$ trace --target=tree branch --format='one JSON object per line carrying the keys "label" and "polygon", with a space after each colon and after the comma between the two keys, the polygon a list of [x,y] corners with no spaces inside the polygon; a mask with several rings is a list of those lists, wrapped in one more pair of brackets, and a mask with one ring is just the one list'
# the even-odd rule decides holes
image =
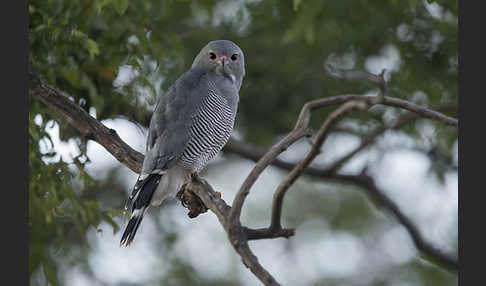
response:
{"label": "tree branch", "polygon": [[367,109],[373,105],[383,102],[383,100],[386,94],[387,86],[384,77],[385,69],[378,77],[377,83],[381,91],[375,96],[366,101],[349,101],[342,105],[329,115],[318,131],[312,147],[310,151],[302,161],[294,167],[286,179],[281,182],[274,194],[270,229],[277,230],[281,229],[281,217],[284,197],[286,193],[293,184],[320,152],[321,147],[327,137],[331,127],[338,122],[338,120],[348,113],[354,110],[362,110]]}
{"label": "tree branch", "polygon": [[[378,128],[374,131],[367,135],[363,138],[360,145],[343,157],[330,166],[331,167],[326,168],[326,172],[335,173],[347,162],[357,154],[369,146],[380,136],[389,130],[395,129],[399,129],[421,117],[415,113],[406,113],[398,118],[394,124],[389,126],[383,125]],[[456,108],[455,104],[448,103],[444,103],[437,106],[435,109],[439,110],[448,109],[452,107]]]}
{"label": "tree branch", "polygon": [[366,169],[361,174],[356,176],[344,175],[330,175],[329,178],[351,182],[361,186],[368,192],[379,205],[385,206],[405,228],[409,233],[415,245],[422,253],[424,255],[428,257],[432,260],[451,269],[458,270],[458,264],[457,260],[446,254],[429,243],[425,241],[418,228],[400,209],[397,204],[394,203],[376,184],[373,178],[366,174]]}
{"label": "tree branch", "polygon": [[217,217],[226,232],[227,232],[229,241],[237,253],[241,256],[243,264],[265,285],[280,285],[267,270],[262,267],[258,260],[249,247],[248,244],[249,236],[252,239],[273,238],[293,235],[293,230],[282,231],[280,234],[268,232],[267,230],[254,230],[242,227],[238,224],[234,224],[229,218],[229,213],[231,209],[216,193],[208,183],[203,179],[197,177],[190,182],[186,187],[186,190],[193,193],[202,200],[202,201]]}
{"label": "tree branch", "polygon": [[294,167],[286,179],[281,182],[274,194],[270,229],[278,230],[281,229],[281,214],[284,197],[287,191],[300,176],[313,160],[320,152],[320,149],[326,138],[331,126],[337,122],[343,116],[353,110],[362,110],[370,106],[362,102],[350,101],[340,107],[329,115],[317,133],[315,140],[310,151],[302,161]]}
{"label": "tree branch", "polygon": [[[255,181],[267,166],[271,164],[289,170],[297,170],[290,174],[288,180],[289,186],[303,173],[320,178],[333,179],[356,184],[366,188],[375,196],[380,203],[389,209],[406,228],[410,232],[416,246],[424,253],[457,270],[457,261],[444,255],[423,240],[417,228],[383,192],[362,177],[341,175],[313,168],[307,168],[325,139],[331,125],[339,118],[349,111],[357,108],[363,109],[374,104],[382,104],[398,107],[412,111],[423,117],[434,119],[457,127],[457,120],[448,117],[435,111],[424,108],[408,102],[386,97],[383,91],[379,97],[375,97],[356,95],[348,95],[325,98],[312,101],[305,104],[300,113],[294,128],[289,134],[266,153],[256,152],[252,147],[231,141],[225,148],[226,152],[230,151],[241,156],[258,162],[241,187],[236,196],[232,208],[217,196],[209,184],[205,180],[192,181],[187,187],[189,191],[194,193],[215,214],[225,230],[228,234],[229,241],[235,250],[242,258],[244,264],[264,285],[279,285],[277,281],[261,266],[248,245],[248,240],[283,237],[287,238],[294,235],[294,229],[271,228],[253,229],[242,226],[239,218],[244,201]],[[31,95],[47,105],[58,113],[82,135],[99,143],[119,161],[135,172],[140,172],[143,160],[143,155],[133,149],[120,139],[114,130],[108,128],[91,116],[61,92],[41,80],[37,75],[29,71],[29,87]],[[333,113],[325,122],[317,135],[314,151],[306,157],[300,165],[281,161],[275,158],[300,138],[310,135],[309,123],[311,111],[331,105],[345,103]]]}
{"label": "tree branch", "polygon": [[[61,92],[46,83],[35,74],[29,70],[29,87],[32,96],[36,98],[54,110],[64,118],[69,124],[75,128],[84,136],[99,143],[120,162],[128,167],[136,173],[140,172],[142,165],[144,156],[129,146],[117,135],[115,130],[108,128],[90,115]],[[231,225],[228,220],[230,207],[222,200],[217,196],[212,188],[205,180],[200,179],[190,183],[187,187],[190,191],[196,194],[204,203],[218,218],[223,227],[228,234],[230,242],[236,251],[242,258],[243,264],[261,281],[266,285],[280,285],[259,263],[257,257],[253,254],[248,245],[248,240],[255,239],[285,237],[287,238],[294,234],[294,230],[286,229],[274,233],[264,229],[257,229],[257,230],[241,227],[241,225]]]}
{"label": "tree branch", "polygon": [[[415,104],[404,100],[383,96],[382,105],[386,105],[401,108],[418,114],[423,117],[433,119],[453,126],[458,127],[457,119],[445,115],[441,113]],[[324,63],[324,68],[328,74],[336,78],[350,80],[366,80],[378,84],[383,91],[384,76],[385,70],[383,69],[380,75],[376,75],[361,71],[345,70],[337,69],[330,61],[333,57],[329,57]]]}
{"label": "tree branch", "polygon": [[347,162],[357,154],[372,144],[376,139],[378,137],[387,131],[391,129],[398,129],[419,117],[418,115],[411,113],[407,113],[399,118],[395,124],[391,126],[387,126],[383,125],[378,128],[374,131],[367,135],[363,138],[360,145],[337,161],[325,170],[331,173],[335,173]]}
{"label": "tree branch", "polygon": [[[315,109],[325,107],[331,105],[343,103],[350,101],[360,101],[369,102],[374,96],[352,95],[342,95],[340,96],[323,98],[311,101],[305,104],[300,113],[294,129],[260,158],[240,188],[235,198],[233,205],[233,209],[230,215],[233,220],[237,220],[241,213],[242,206],[251,188],[260,175],[273,160],[299,139],[305,136],[309,136],[310,129],[308,127],[310,116],[310,112]],[[457,127],[457,120],[437,112],[414,104],[403,100],[383,96],[382,101],[378,103],[390,106],[399,107],[416,113],[423,117],[437,120],[449,125]]]}
{"label": "tree branch", "polygon": [[[425,240],[419,233],[418,228],[400,209],[386,194],[385,192],[376,186],[369,176],[359,175],[346,175],[333,173],[326,169],[312,167],[308,167],[302,172],[306,175],[315,178],[336,181],[341,183],[352,184],[360,187],[370,195],[375,203],[392,213],[410,234],[416,247],[425,255],[435,261],[453,270],[458,270],[458,264],[457,259],[438,250],[430,243]],[[224,153],[231,154],[256,162],[265,154],[261,150],[248,144],[232,140],[225,146]],[[271,165],[290,172],[297,165],[294,163],[286,162],[276,158]]]}
{"label": "tree branch", "polygon": [[130,146],[120,139],[115,130],[108,128],[99,121],[92,117],[87,112],[56,89],[46,83],[32,71],[29,71],[29,77],[28,84],[31,95],[39,100],[54,110],[66,120],[69,124],[75,128],[85,137],[95,141],[100,144],[119,161],[136,173],[140,172],[144,156],[140,153],[130,147]]}

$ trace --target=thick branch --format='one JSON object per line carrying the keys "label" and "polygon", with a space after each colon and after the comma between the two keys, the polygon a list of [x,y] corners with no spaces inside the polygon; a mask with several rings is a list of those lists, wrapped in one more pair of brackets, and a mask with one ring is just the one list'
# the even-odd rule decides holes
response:
{"label": "thick branch", "polygon": [[[144,156],[130,147],[118,136],[114,130],[108,128],[91,116],[59,91],[44,82],[32,72],[29,72],[29,87],[32,95],[57,112],[72,126],[78,130],[81,134],[99,143],[119,161],[135,172],[140,172]],[[203,180],[199,180],[196,182],[191,182],[188,187],[194,193],[205,203],[218,218],[223,227],[228,234],[231,244],[242,258],[244,265],[249,268],[252,273],[266,285],[280,285],[259,263],[257,257],[253,254],[248,245],[248,239],[260,239],[265,238],[288,237],[293,235],[293,230],[284,230],[274,233],[263,230],[255,230],[241,227],[240,225],[231,225],[228,220],[230,207],[225,202],[219,198],[209,184]]]}
{"label": "thick branch", "polygon": [[120,139],[115,130],[108,128],[100,122],[91,116],[83,109],[68,98],[59,91],[46,83],[33,72],[29,72],[29,80],[28,82],[31,95],[39,100],[54,110],[65,119],[68,123],[79,131],[82,135],[99,143],[120,162],[136,173],[140,172],[144,156],[140,153],[130,147],[130,146]]}
{"label": "thick branch", "polygon": [[252,252],[248,245],[248,234],[255,237],[264,233],[262,230],[254,230],[243,228],[238,224],[233,224],[229,219],[229,212],[231,208],[221,199],[207,182],[200,178],[192,181],[187,185],[186,189],[196,194],[209,209],[214,213],[225,230],[228,234],[229,241],[237,253],[241,256],[243,264],[265,285],[280,285],[267,270],[262,267],[257,258]]}

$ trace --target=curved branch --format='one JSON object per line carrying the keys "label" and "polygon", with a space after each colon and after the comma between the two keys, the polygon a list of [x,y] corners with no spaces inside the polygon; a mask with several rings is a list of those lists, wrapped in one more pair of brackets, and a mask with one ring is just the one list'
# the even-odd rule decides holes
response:
{"label": "curved branch", "polygon": [[[415,104],[404,100],[384,96],[381,104],[401,108],[418,114],[423,117],[433,119],[458,128],[458,123],[457,119],[445,115],[441,113]],[[380,75],[376,75],[363,71],[345,70],[341,70],[335,67],[331,62],[334,55],[330,55],[324,63],[324,70],[330,75],[336,78],[356,81],[357,80],[366,80],[378,84],[381,90],[385,89],[383,85],[384,80],[385,69],[383,69]]]}
{"label": "curved branch", "polygon": [[312,147],[310,151],[302,161],[294,167],[286,179],[281,182],[274,194],[270,229],[278,230],[282,228],[281,223],[281,217],[284,197],[286,193],[293,184],[319,153],[322,145],[326,139],[332,125],[336,124],[338,120],[348,113],[354,110],[363,110],[368,108],[375,104],[381,103],[386,95],[387,87],[384,77],[384,69],[381,74],[377,78],[377,82],[381,91],[377,95],[366,101],[349,101],[342,105],[329,115],[318,131]]}
{"label": "curved branch", "polygon": [[363,138],[360,145],[343,157],[330,166],[331,167],[326,168],[327,172],[335,173],[347,162],[357,154],[369,146],[381,135],[387,131],[391,129],[398,129],[420,117],[418,115],[411,113],[407,113],[399,118],[394,125],[390,126],[383,125],[378,128]]}
{"label": "curved branch", "polygon": [[[420,234],[417,227],[386,194],[384,191],[377,187],[373,180],[369,176],[359,175],[349,175],[337,174],[326,169],[312,167],[308,167],[302,172],[306,175],[315,178],[336,181],[343,183],[352,184],[362,188],[366,192],[371,195],[375,203],[383,207],[397,218],[398,222],[402,224],[411,236],[416,247],[425,255],[433,260],[454,270],[458,271],[458,265],[457,258],[454,258],[444,253],[425,240]],[[230,140],[223,151],[228,154],[234,154],[243,158],[256,162],[264,155],[264,152],[253,146],[240,142]],[[290,172],[297,165],[294,163],[286,162],[276,158],[271,165]]]}
{"label": "curved branch", "polygon": [[415,113],[425,118],[433,119],[451,126],[458,127],[458,120],[454,118],[445,115],[441,113],[415,104],[405,100],[394,98],[389,97],[385,97],[382,104],[395,107],[404,109]]}
{"label": "curved branch", "polygon": [[[242,227],[238,224],[233,224],[229,218],[229,213],[231,209],[217,194],[206,180],[196,177],[186,186],[186,190],[195,194],[217,217],[226,232],[227,232],[229,241],[237,253],[241,256],[243,264],[261,281],[266,285],[280,285],[270,273],[266,269],[262,267],[257,258],[248,246],[249,235],[254,239],[265,238],[274,238],[288,235],[288,231],[272,236],[272,233],[268,232],[265,230],[255,230]],[[263,237],[266,233],[267,237]]]}
{"label": "curved branch", "polygon": [[310,151],[302,161],[294,167],[286,179],[281,182],[274,194],[270,229],[281,230],[281,215],[284,196],[288,190],[314,159],[320,152],[321,147],[325,140],[332,125],[345,115],[353,110],[362,110],[370,106],[371,104],[366,104],[362,102],[351,101],[344,104],[329,115],[321,127],[316,135],[315,141]]}
{"label": "curved branch", "polygon": [[[90,115],[61,92],[46,83],[31,71],[29,71],[29,80],[28,82],[31,95],[38,99],[61,115],[68,123],[79,131],[84,136],[99,143],[120,162],[128,167],[135,172],[140,172],[142,165],[144,156],[129,146],[117,135],[115,130],[108,128]],[[288,237],[294,234],[293,230],[282,230],[278,232],[272,232],[265,229],[254,230],[238,225],[231,225],[228,220],[230,207],[225,204],[216,194],[212,188],[206,181],[200,179],[190,183],[188,189],[196,194],[211,210],[218,218],[223,227],[228,234],[230,242],[238,254],[241,256],[243,264],[261,281],[266,285],[276,286],[280,285],[266,269],[262,267],[257,258],[252,252],[248,245],[248,240],[255,239],[284,237]]]}
{"label": "curved branch", "polygon": [[386,195],[376,184],[373,178],[366,174],[366,169],[359,175],[331,175],[330,178],[334,178],[339,180],[343,180],[354,183],[362,187],[381,205],[385,206],[408,231],[415,245],[422,253],[438,263],[451,269],[458,270],[458,263],[456,259],[444,253],[425,240],[421,234],[418,227],[401,211],[397,204]]}
{"label": "curved branch", "polygon": [[[335,173],[347,162],[357,154],[372,144],[376,139],[387,131],[393,129],[399,129],[421,117],[415,113],[406,113],[398,118],[394,124],[389,126],[383,125],[378,128],[369,134],[365,135],[361,142],[361,144],[353,150],[330,166],[331,167],[326,168],[326,172]],[[456,104],[447,103],[443,103],[436,107],[437,110],[448,109],[452,107],[456,108]]]}
{"label": "curved branch", "polygon": [[94,140],[100,144],[119,161],[136,173],[140,173],[144,155],[133,149],[118,136],[115,130],[108,128],[99,121],[92,117],[87,112],[56,89],[46,83],[32,71],[29,71],[29,79],[28,81],[30,94],[54,110],[66,120],[69,124],[75,128],[84,136],[88,139]]}
{"label": "curved branch", "polygon": [[[29,71],[29,78],[28,82],[31,95],[47,105],[58,113],[84,136],[99,143],[120,162],[135,172],[139,173],[143,160],[143,155],[130,147],[120,139],[114,130],[108,128],[91,116],[59,91],[44,82],[36,75]],[[270,164],[288,170],[295,168],[296,164],[285,162],[275,158],[294,142],[300,138],[311,135],[307,127],[311,111],[315,109],[352,100],[369,102],[372,96],[346,95],[315,100],[308,103],[304,106],[291,136],[287,136],[267,153],[257,151],[248,145],[231,141],[227,145],[224,150],[258,162],[255,167],[259,168],[249,180],[248,190],[263,170]],[[276,231],[269,228],[261,229],[251,229],[241,226],[239,219],[235,221],[230,214],[234,211],[225,204],[217,203],[213,206],[209,201],[218,199],[213,197],[205,198],[204,192],[195,190],[194,183],[191,188],[216,215],[229,235],[230,242],[242,258],[244,264],[266,285],[278,285],[274,278],[260,265],[248,246],[247,240],[280,237],[288,237],[294,234],[293,229],[283,229]],[[342,181],[362,186],[375,196],[379,203],[391,211],[410,233],[418,249],[428,256],[457,270],[457,260],[444,255],[424,240],[416,227],[386,195],[377,187],[361,177],[335,174],[316,168],[306,168],[303,173],[314,177]],[[422,107],[416,108],[414,104],[408,103],[404,104],[399,100],[383,97],[383,104],[400,107],[413,111],[421,116],[434,119],[457,126],[457,119],[448,119],[445,115]],[[224,223],[234,226],[229,229],[225,228]],[[211,194],[208,188],[203,188],[207,194]],[[241,201],[240,212],[243,201]],[[233,239],[238,237],[243,239]]]}
{"label": "curved branch", "polygon": [[[263,171],[275,158],[287,149],[291,145],[301,138],[309,135],[308,125],[310,118],[310,112],[315,109],[325,107],[331,105],[343,103],[350,101],[361,101],[368,102],[376,96],[352,95],[342,95],[340,96],[330,97],[314,100],[307,103],[302,108],[294,128],[289,134],[276,144],[263,156],[259,160],[241,186],[235,198],[231,215],[233,220],[237,220],[241,213],[241,209],[245,199],[248,194],[250,189]],[[437,120],[449,125],[457,127],[457,119],[452,118],[436,111],[425,108],[403,100],[383,96],[382,100],[379,104],[402,108],[414,112],[423,117]]]}

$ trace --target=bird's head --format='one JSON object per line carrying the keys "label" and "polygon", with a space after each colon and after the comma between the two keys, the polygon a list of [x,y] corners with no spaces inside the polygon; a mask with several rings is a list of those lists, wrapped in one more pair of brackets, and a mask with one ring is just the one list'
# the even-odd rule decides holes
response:
{"label": "bird's head", "polygon": [[199,52],[194,61],[192,67],[199,67],[210,72],[214,72],[219,75],[226,77],[232,81],[239,88],[241,85],[242,80],[245,74],[244,55],[241,49],[234,43],[228,40],[219,40],[210,42]]}

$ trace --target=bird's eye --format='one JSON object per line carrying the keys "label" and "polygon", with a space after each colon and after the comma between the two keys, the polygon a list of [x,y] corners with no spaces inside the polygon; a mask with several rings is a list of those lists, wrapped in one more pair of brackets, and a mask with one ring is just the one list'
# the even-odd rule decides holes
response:
{"label": "bird's eye", "polygon": [[211,53],[210,51],[209,56],[211,60],[215,60],[216,58],[216,54],[212,52]]}
{"label": "bird's eye", "polygon": [[236,61],[238,59],[238,55],[237,54],[233,54],[231,57],[232,62],[233,61]]}

